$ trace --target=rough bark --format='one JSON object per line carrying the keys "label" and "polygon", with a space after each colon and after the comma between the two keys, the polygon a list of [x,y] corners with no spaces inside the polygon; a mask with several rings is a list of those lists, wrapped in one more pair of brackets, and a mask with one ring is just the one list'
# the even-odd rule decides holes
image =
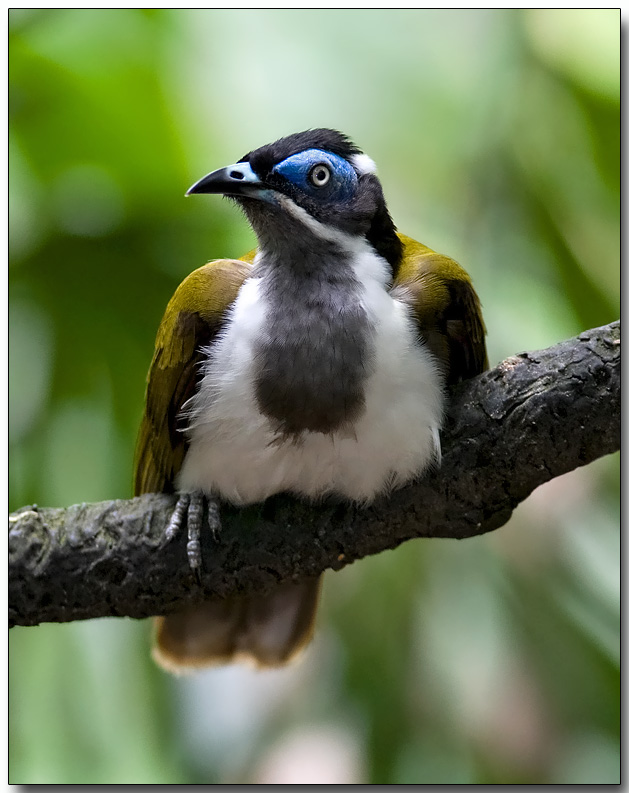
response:
{"label": "rough bark", "polygon": [[540,484],[620,448],[620,323],[588,331],[545,350],[510,357],[490,371],[455,388],[451,393],[448,420],[442,434],[443,464],[415,483],[365,508],[330,502],[314,506],[281,494],[262,504],[242,509],[223,507],[223,530],[217,543],[207,531],[202,543],[203,572],[197,581],[187,564],[185,532],[168,544],[162,538],[176,499],[160,493],[133,499],[72,506],[66,509],[25,507],[10,516],[9,624],[30,625],[107,616],[145,617],[169,612],[192,600],[254,590],[265,591],[276,582],[318,575],[327,568],[338,569],[362,557],[389,549],[415,537],[467,538],[496,529],[507,522],[514,508]]}

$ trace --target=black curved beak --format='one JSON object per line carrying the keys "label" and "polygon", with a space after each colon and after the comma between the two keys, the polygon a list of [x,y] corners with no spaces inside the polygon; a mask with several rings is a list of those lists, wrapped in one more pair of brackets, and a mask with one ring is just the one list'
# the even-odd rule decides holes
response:
{"label": "black curved beak", "polygon": [[212,172],[205,176],[190,187],[185,195],[202,194],[219,194],[236,197],[243,196],[264,200],[268,200],[266,193],[271,193],[247,162],[241,162]]}

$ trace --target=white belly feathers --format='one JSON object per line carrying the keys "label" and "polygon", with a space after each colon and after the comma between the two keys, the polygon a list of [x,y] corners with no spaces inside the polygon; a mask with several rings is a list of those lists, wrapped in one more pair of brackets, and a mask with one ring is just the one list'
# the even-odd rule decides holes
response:
{"label": "white belly feathers", "polygon": [[253,344],[267,318],[267,308],[259,278],[249,278],[240,290],[223,333],[212,346],[199,391],[188,406],[190,443],[177,484],[181,490],[199,489],[239,505],[260,501],[282,490],[313,498],[332,492],[359,502],[369,501],[379,493],[401,485],[420,474],[439,454],[439,432],[443,408],[442,380],[428,350],[419,344],[406,306],[394,298],[385,290],[386,264],[375,252],[362,250],[351,264],[362,287],[362,303],[375,328],[375,366],[365,385],[365,409],[350,429],[328,435],[305,431],[298,440],[279,440],[268,419],[260,412],[254,394]]}

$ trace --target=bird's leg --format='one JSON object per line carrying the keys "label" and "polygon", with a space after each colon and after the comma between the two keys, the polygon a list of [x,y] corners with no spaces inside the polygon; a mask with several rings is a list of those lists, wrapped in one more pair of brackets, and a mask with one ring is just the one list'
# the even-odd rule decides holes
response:
{"label": "bird's leg", "polygon": [[165,533],[165,541],[169,542],[177,536],[181,530],[183,521],[185,516],[187,517],[188,506],[190,502],[190,493],[180,493],[170,520]]}
{"label": "bird's leg", "polygon": [[188,540],[186,548],[189,564],[194,573],[198,573],[201,567],[202,560],[200,539],[203,520],[204,503],[205,497],[201,491],[193,491],[189,496],[189,500],[187,514],[187,528]]}
{"label": "bird's leg", "polygon": [[222,526],[220,514],[220,507],[217,499],[213,498],[208,498],[208,522],[214,542],[218,542]]}
{"label": "bird's leg", "polygon": [[200,538],[203,525],[204,505],[207,500],[208,508],[208,523],[213,539],[217,541],[221,529],[220,508],[217,500],[206,496],[201,490],[180,493],[174,510],[165,533],[165,541],[169,541],[179,534],[185,521],[187,528],[188,541],[186,546],[189,565],[194,572],[198,573],[202,565],[202,559]]}

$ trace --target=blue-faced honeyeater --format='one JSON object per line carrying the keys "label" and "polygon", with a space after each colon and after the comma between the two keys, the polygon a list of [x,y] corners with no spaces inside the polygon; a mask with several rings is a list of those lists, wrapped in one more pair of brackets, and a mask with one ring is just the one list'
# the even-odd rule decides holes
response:
{"label": "blue-faced honeyeater", "polygon": [[[201,566],[199,534],[209,530],[220,543],[220,500],[239,505],[259,502],[281,491],[314,500],[328,494],[362,504],[415,478],[440,457],[440,433],[448,384],[479,374],[487,367],[485,333],[479,301],[466,272],[456,262],[395,231],[373,162],[339,131],[318,129],[294,134],[250,152],[235,164],[210,173],[191,187],[187,194],[223,194],[239,204],[257,237],[258,249],[239,259],[217,259],[192,272],[174,292],[158,330],[136,453],[135,492],[179,492],[169,533],[187,524],[190,565]],[[262,666],[282,665],[296,654],[311,637],[321,580],[283,583],[267,595],[247,594],[203,603],[157,620],[155,658],[166,670],[177,671],[246,659]]]}

